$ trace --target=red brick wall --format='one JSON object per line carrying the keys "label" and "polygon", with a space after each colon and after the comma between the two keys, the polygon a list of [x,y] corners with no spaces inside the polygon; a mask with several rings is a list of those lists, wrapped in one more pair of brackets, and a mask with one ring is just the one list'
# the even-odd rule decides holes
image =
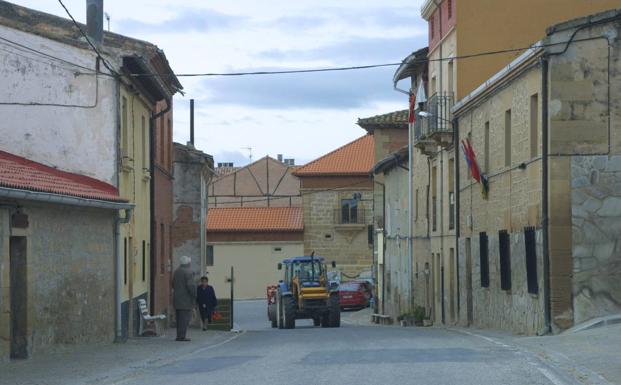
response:
{"label": "red brick wall", "polygon": [[456,0],[443,0],[439,9],[435,10],[430,18],[428,23],[429,33],[429,52],[432,52],[435,47],[439,44],[442,39],[456,24]]}
{"label": "red brick wall", "polygon": [[[172,171],[172,109],[155,122],[155,150],[154,183],[155,187],[154,202],[154,232],[151,244],[154,260],[152,264],[153,291],[151,295],[152,306],[155,314],[165,313],[169,312],[170,294],[170,283],[171,279],[170,262],[172,255],[171,237],[173,188]],[[161,111],[166,105],[164,101],[157,104],[157,111]]]}

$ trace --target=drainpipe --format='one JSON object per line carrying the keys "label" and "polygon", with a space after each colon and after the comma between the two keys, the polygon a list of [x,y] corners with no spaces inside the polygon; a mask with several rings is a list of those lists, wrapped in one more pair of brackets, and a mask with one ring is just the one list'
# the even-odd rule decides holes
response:
{"label": "drainpipe", "polygon": [[459,321],[460,309],[460,303],[459,258],[459,248],[460,226],[460,176],[459,171],[460,157],[458,152],[459,146],[459,126],[458,119],[454,118],[452,123],[453,129],[454,141],[453,145],[454,149],[454,198],[455,202],[454,209],[455,210],[454,217],[455,241],[455,254],[457,269],[456,267],[457,274],[456,278],[457,294],[457,318]]}
{"label": "drainpipe", "polygon": [[412,275],[413,271],[413,225],[412,227],[413,219],[413,193],[412,189],[413,179],[413,123],[409,123],[408,126],[408,244],[407,248],[408,252],[408,280],[407,278],[408,286],[408,297],[410,310],[411,310],[413,301],[412,289],[413,277]]}
{"label": "drainpipe", "polygon": [[548,86],[549,64],[548,58],[542,57],[541,61],[542,71],[542,218],[543,252],[544,256],[543,261],[544,291],[544,311],[545,333],[552,333],[550,292],[550,261],[549,238],[549,174],[549,163],[548,159],[549,151],[548,144],[549,136],[548,113],[548,103],[549,91]]}
{"label": "drainpipe", "polygon": [[123,280],[122,276],[124,271],[124,265],[123,252],[121,238],[121,224],[127,224],[131,219],[132,209],[125,209],[125,217],[120,217],[120,216],[118,211],[115,217],[115,232],[116,254],[115,279],[116,313],[116,331],[115,342],[122,342],[124,339],[122,329],[122,296]]}

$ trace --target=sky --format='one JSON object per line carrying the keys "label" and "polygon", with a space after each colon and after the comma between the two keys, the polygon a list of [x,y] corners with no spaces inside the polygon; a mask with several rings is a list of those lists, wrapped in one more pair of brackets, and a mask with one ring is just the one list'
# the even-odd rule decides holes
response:
{"label": "sky", "polygon": [[[229,72],[300,69],[349,66],[399,62],[412,52],[427,45],[427,27],[420,15],[421,0],[175,0],[104,0],[104,7],[110,18],[110,31],[149,41],[163,48],[175,73]],[[278,153],[303,164],[365,134],[356,123],[357,119],[407,108],[407,98],[393,89],[392,79],[396,66],[378,69],[327,73],[208,78],[180,78],[186,95],[177,95],[174,100],[174,140],[183,143],[189,141],[189,99],[195,99],[195,147],[215,156],[215,162],[234,162],[236,166],[248,163],[250,146],[254,161],[266,155],[276,157]],[[10,0],[14,3],[61,16],[66,15],[58,2],[53,0]],[[85,0],[63,0],[78,22],[85,22]]]}

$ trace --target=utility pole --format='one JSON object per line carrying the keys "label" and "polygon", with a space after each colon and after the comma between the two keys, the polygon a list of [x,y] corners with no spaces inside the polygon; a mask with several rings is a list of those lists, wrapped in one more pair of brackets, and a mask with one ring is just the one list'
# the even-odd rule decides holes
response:
{"label": "utility pole", "polygon": [[249,162],[252,163],[253,156],[252,153],[253,148],[249,146],[245,146],[247,147],[243,147],[240,149],[248,151],[248,154]]}

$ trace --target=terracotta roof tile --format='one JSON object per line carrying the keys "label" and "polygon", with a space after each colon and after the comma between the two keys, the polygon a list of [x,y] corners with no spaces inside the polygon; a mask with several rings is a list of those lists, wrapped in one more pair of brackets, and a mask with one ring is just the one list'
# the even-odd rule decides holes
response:
{"label": "terracotta roof tile", "polygon": [[302,232],[304,228],[303,221],[303,209],[300,207],[237,207],[233,208],[212,208],[208,209],[207,222],[207,232]]}
{"label": "terracotta roof tile", "polygon": [[333,151],[307,164],[294,172],[293,174],[300,177],[309,176],[339,176],[362,175],[368,175],[373,167],[375,160],[374,137],[371,135],[366,135]]}
{"label": "terracotta roof tile", "polygon": [[56,194],[89,199],[119,202],[128,202],[119,196],[118,191],[114,186],[106,183],[83,175],[65,172],[0,150],[0,187]]}

